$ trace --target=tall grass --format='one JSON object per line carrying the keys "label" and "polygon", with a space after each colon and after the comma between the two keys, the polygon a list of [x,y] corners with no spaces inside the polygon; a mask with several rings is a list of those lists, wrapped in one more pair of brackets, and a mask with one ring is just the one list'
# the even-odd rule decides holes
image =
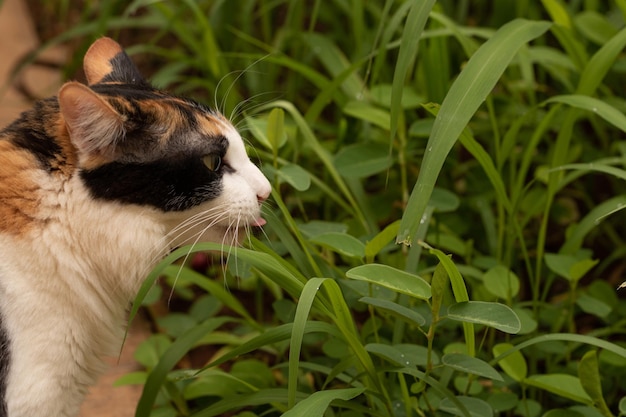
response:
{"label": "tall grass", "polygon": [[[626,317],[614,288],[622,281],[623,260],[626,103],[621,96],[623,86],[626,2],[426,1],[422,2],[341,0],[327,1],[142,1],[121,5],[104,19],[76,26],[52,42],[134,30],[142,41],[129,50],[159,61],[152,78],[158,84],[216,105],[235,120],[255,148],[250,152],[274,184],[263,238],[251,238],[246,248],[232,248],[229,263],[198,272],[188,265],[172,264],[190,248],[176,250],[148,277],[130,316],[159,298],[154,281],[160,276],[189,307],[157,318],[161,330],[136,352],[147,371],[129,375],[121,382],[146,384],[136,415],[345,416],[461,416],[626,415],[623,374],[626,358],[622,340]],[[191,353],[204,359],[193,370],[176,366]],[[201,244],[194,251],[220,250],[221,245]]]}

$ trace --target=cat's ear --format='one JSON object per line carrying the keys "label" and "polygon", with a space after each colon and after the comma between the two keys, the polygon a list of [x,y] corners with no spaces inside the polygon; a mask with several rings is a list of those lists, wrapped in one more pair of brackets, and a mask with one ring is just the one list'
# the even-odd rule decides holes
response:
{"label": "cat's ear", "polygon": [[58,94],[59,105],[71,140],[78,151],[79,157],[83,163],[100,160],[109,160],[114,156],[116,143],[124,137],[125,133],[123,118],[112,106],[87,86],[76,82],[68,82],[62,86]]}
{"label": "cat's ear", "polygon": [[135,65],[119,44],[110,38],[104,37],[95,41],[90,47],[86,53],[83,62],[84,71],[89,85],[100,83],[105,83],[146,84],[146,82]]}

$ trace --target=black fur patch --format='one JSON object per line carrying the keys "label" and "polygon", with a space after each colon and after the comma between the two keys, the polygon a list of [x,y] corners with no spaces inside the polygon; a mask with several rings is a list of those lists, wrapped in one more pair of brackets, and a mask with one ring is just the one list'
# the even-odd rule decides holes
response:
{"label": "black fur patch", "polygon": [[92,198],[153,207],[165,211],[183,211],[215,198],[222,192],[222,177],[225,171],[226,167],[214,172],[210,171],[203,163],[201,155],[173,160],[165,160],[142,164],[138,163],[122,163],[116,162],[107,164],[95,169],[82,171],[81,178],[90,191]]}
{"label": "black fur patch", "polygon": [[44,169],[48,171],[52,171],[52,165],[51,161],[58,159],[62,154],[62,149],[50,135],[46,130],[46,127],[54,125],[53,117],[58,110],[58,102],[55,98],[40,101],[35,104],[32,110],[23,113],[21,117],[5,128],[1,133],[9,137],[12,143],[19,147],[29,151],[38,159]]}
{"label": "black fur patch", "polygon": [[112,71],[100,80],[100,83],[113,82],[118,82],[139,85],[149,85],[143,78],[136,67],[125,52],[120,52],[109,61],[113,69]]}
{"label": "black fur patch", "polygon": [[8,413],[7,411],[6,396],[7,381],[8,377],[10,360],[11,353],[10,352],[10,346],[7,333],[2,323],[0,321],[0,417],[7,417]]}

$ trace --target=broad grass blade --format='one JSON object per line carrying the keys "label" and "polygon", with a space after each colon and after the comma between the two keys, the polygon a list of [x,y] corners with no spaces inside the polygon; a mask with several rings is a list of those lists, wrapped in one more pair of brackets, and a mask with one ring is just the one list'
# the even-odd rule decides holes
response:
{"label": "broad grass blade", "polygon": [[319,391],[312,394],[312,395],[301,401],[293,408],[287,412],[283,414],[283,417],[319,417],[323,416],[326,410],[332,401],[337,399],[346,401],[350,400],[364,392],[365,388],[349,388],[347,389],[343,389]]}
{"label": "broad grass blade", "polygon": [[444,100],[434,123],[418,178],[407,205],[397,238],[397,242],[410,245],[419,225],[420,220],[427,206],[439,173],[448,154],[472,116],[490,92],[521,46],[541,35],[550,27],[550,22],[532,21],[517,19],[501,27],[470,59],[465,68],[454,82]]}
{"label": "broad grass blade", "polygon": [[396,64],[394,73],[391,97],[391,132],[390,137],[392,141],[397,130],[399,116],[401,109],[402,92],[403,90],[406,76],[411,66],[415,60],[417,53],[420,36],[424,29],[429,13],[435,2],[434,0],[428,0],[426,1],[414,2],[408,14],[401,41],[398,58]]}

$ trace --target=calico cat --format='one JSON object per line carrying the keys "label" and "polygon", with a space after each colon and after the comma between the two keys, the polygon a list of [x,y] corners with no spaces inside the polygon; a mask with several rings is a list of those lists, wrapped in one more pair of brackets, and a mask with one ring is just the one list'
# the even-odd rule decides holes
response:
{"label": "calico cat", "polygon": [[62,86],[57,96],[38,102],[0,133],[0,417],[48,417],[75,416],[86,392],[104,367],[101,357],[119,353],[127,308],[149,269],[175,246],[200,240],[236,244],[247,229],[265,224],[260,214],[261,203],[268,198],[272,187],[246,154],[243,141],[232,125],[220,113],[188,99],[176,97],[151,87],[116,41],[102,37],[91,46],[83,60],[88,86],[72,81]]}

